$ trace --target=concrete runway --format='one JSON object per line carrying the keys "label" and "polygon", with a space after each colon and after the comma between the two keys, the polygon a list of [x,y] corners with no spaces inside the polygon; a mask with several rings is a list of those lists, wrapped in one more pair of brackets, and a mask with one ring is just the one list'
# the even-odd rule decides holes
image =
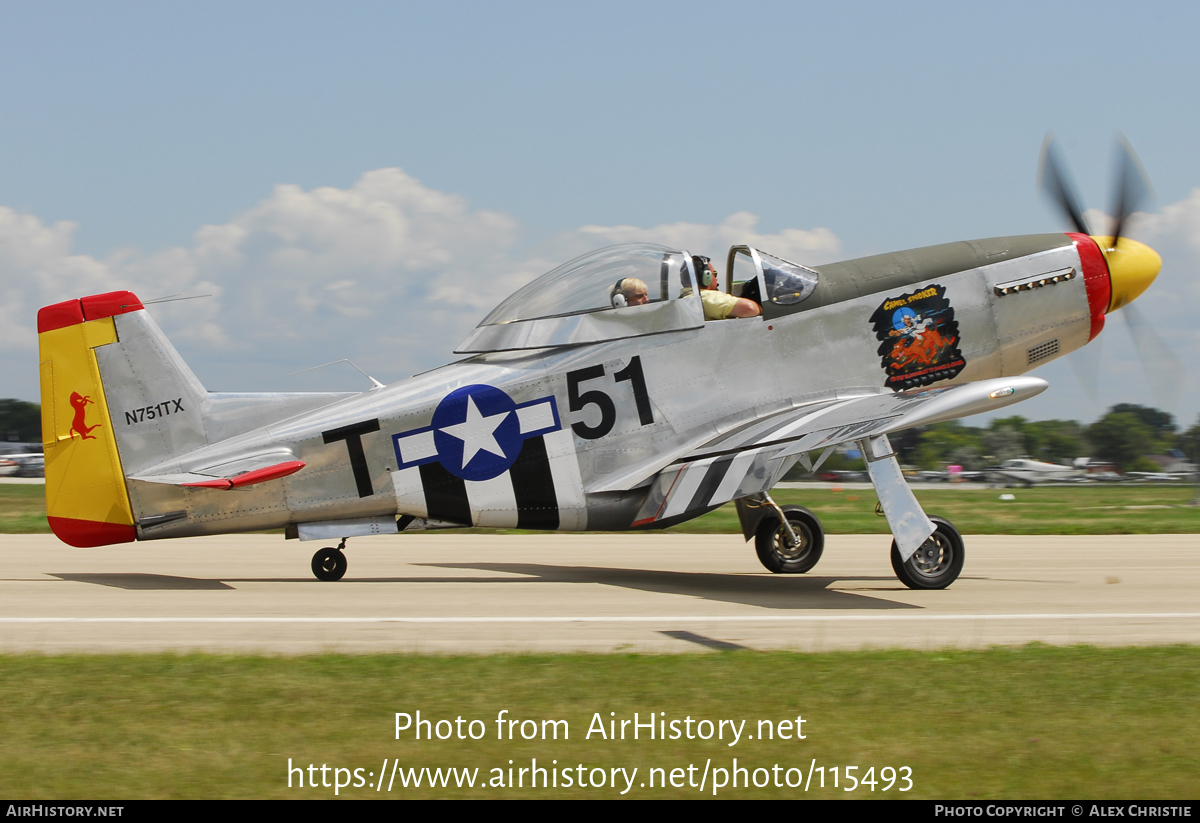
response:
{"label": "concrete runway", "polygon": [[71,549],[49,535],[0,535],[0,651],[76,652],[205,651],[278,654],[400,651],[446,653],[543,652],[691,652],[727,648],[819,650],[895,647],[926,649],[1026,643],[1132,645],[1200,642],[1200,535],[1041,537],[967,536],[965,572],[947,591],[911,591],[895,580],[888,558],[889,536],[829,536],[822,561],[807,575],[770,575],[738,535],[577,535],[483,536],[434,534],[355,538],[348,544],[349,572],[340,583],[320,583],[310,574],[310,556],[321,545],[259,535],[157,541],[93,549]]}

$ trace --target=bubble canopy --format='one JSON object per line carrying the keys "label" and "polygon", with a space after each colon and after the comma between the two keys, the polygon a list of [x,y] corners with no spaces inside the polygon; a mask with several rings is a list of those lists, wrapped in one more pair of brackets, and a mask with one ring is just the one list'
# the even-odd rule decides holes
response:
{"label": "bubble canopy", "polygon": [[[586,343],[646,335],[703,326],[703,310],[693,288],[692,258],[687,252],[653,244],[629,244],[608,247],[587,253],[539,277],[500,303],[456,350],[463,353],[527,349]],[[644,288],[645,302],[638,301]]]}
{"label": "bubble canopy", "polygon": [[690,265],[685,265],[685,253],[654,244],[630,244],[607,247],[587,253],[544,274],[500,303],[479,325],[486,325],[614,309],[610,292],[618,282],[627,278],[641,280],[647,285],[648,297],[652,303],[677,298],[684,284],[680,279],[681,267],[690,287]]}

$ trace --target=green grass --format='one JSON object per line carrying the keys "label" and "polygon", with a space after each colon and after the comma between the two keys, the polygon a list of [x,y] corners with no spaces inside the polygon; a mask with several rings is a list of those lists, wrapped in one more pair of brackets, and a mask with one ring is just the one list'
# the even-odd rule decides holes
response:
{"label": "green grass", "polygon": [[[632,797],[698,797],[697,788],[640,788],[649,768],[724,767],[772,767],[847,766],[912,768],[911,792],[833,789],[828,770],[823,791],[814,777],[808,797],[1035,798],[1195,798],[1195,752],[1200,749],[1200,651],[1195,647],[1104,649],[1035,647],[926,653],[902,651],[814,654],[740,652],[673,656],[331,656],[288,658],[149,655],[129,656],[0,656],[0,686],[6,696],[0,723],[0,794],[13,798],[333,797],[333,789],[287,787],[287,762],[379,770],[385,758],[398,758],[403,766],[478,767],[485,780],[493,767],[543,765],[639,768]],[[742,719],[755,740],[638,740],[584,739],[594,712],[606,720],[663,711],[667,719]],[[486,721],[485,739],[415,741],[410,730],[395,740],[395,711],[427,717]],[[390,796],[615,797],[612,788],[400,790],[398,779]],[[495,718],[505,708],[513,719],[566,719],[570,740],[497,742]],[[757,721],[793,719],[803,715],[806,740],[758,740]],[[800,789],[721,789],[725,797],[804,796]],[[343,789],[342,797],[388,797],[366,787]]]}
{"label": "green grass", "polygon": [[[1200,508],[1188,505],[1195,495],[1192,486],[1115,485],[1111,486],[1038,487],[1023,489],[916,490],[915,494],[927,513],[949,519],[963,534],[1119,534],[1200,533]],[[801,505],[816,513],[828,534],[889,534],[886,518],[874,512],[878,498],[872,489],[789,488],[772,490],[772,498],[781,505]],[[671,533],[741,533],[735,506],[728,504],[712,512],[664,531]],[[514,530],[461,529],[457,533],[518,533]],[[1001,494],[1013,494],[1014,501],[1000,500]]]}
{"label": "green grass", "polygon": [[11,534],[49,533],[46,516],[45,486],[40,484],[0,484],[0,533]]}
{"label": "green grass", "polygon": [[[1084,486],[916,491],[916,495],[928,513],[948,518],[965,534],[1119,534],[1200,533],[1200,507],[1187,506],[1196,494],[1192,486],[1123,484]],[[873,490],[776,489],[772,497],[780,504],[803,505],[816,513],[829,534],[888,533],[886,519],[873,513],[877,500]],[[50,533],[45,518],[44,486],[38,485],[0,485],[0,533]],[[667,531],[689,533],[740,533],[735,507],[729,505]],[[456,532],[492,533],[497,530],[452,530]],[[1014,494],[1014,501],[1001,501],[1000,494]]]}
{"label": "green grass", "polygon": [[[1187,505],[1195,495],[1193,486],[1139,485],[1096,485],[1005,489],[931,490],[914,492],[927,513],[950,519],[963,534],[1119,534],[1200,533],[1200,508]],[[777,503],[801,505],[815,512],[829,534],[889,533],[885,518],[874,514],[877,498],[873,490],[777,489],[771,493]],[[734,507],[730,504],[669,531],[720,533],[741,531]],[[1000,500],[1002,494],[1014,495],[1014,501]]]}

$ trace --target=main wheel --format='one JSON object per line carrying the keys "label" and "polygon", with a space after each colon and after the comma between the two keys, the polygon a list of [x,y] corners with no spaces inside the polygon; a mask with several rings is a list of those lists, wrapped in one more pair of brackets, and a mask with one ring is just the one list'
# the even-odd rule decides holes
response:
{"label": "main wheel", "polygon": [[755,538],[756,552],[762,564],[772,573],[803,573],[813,569],[823,553],[823,530],[819,521],[813,513],[803,508],[794,506],[783,506],[783,511],[799,542],[794,546],[787,530],[776,515],[767,515],[760,523]]}
{"label": "main wheel", "polygon": [[963,541],[960,532],[948,521],[938,517],[929,517],[936,527],[935,531],[907,561],[902,561],[897,545],[893,540],[891,552],[891,562],[896,575],[907,587],[914,589],[944,589],[954,582],[962,570],[965,558]]}
{"label": "main wheel", "polygon": [[343,552],[335,548],[323,548],[316,552],[312,559],[311,567],[314,574],[320,581],[336,581],[341,579],[347,571],[348,563]]}

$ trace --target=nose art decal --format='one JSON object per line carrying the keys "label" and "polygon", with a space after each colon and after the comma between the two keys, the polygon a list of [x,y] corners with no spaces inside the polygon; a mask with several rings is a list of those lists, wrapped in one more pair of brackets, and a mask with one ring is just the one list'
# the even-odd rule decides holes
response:
{"label": "nose art decal", "polygon": [[945,286],[931,285],[917,291],[886,299],[870,318],[880,344],[877,350],[887,377],[884,385],[898,391],[928,385],[936,381],[952,379],[960,373],[967,363],[958,346],[960,338],[958,325],[954,318],[954,310],[945,294]]}

